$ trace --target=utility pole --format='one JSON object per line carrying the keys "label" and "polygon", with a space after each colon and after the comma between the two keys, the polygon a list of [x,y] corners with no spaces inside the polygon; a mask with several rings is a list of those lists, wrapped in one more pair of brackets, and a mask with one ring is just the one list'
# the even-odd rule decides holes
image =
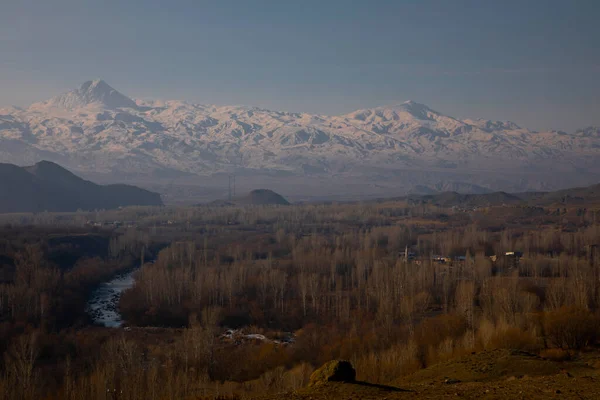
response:
{"label": "utility pole", "polygon": [[232,199],[232,175],[229,175],[229,183],[228,196],[228,200],[231,201]]}

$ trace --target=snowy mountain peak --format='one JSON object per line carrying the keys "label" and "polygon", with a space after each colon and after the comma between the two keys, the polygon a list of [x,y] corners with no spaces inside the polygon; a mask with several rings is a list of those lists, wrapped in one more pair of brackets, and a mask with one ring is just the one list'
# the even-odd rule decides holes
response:
{"label": "snowy mountain peak", "polygon": [[410,100],[408,100],[398,105],[393,107],[395,110],[402,111],[406,112],[412,115],[421,119],[427,119],[427,116],[429,113],[440,114],[429,107],[427,105]]}
{"label": "snowy mountain peak", "polygon": [[79,90],[81,93],[90,92],[94,92],[100,94],[106,93],[115,90],[104,81],[100,79],[95,79],[97,80],[92,80],[84,82],[80,87]]}
{"label": "snowy mountain peak", "polygon": [[426,105],[409,100],[399,104],[384,106],[368,109],[358,110],[345,116],[347,119],[362,121],[360,122],[373,125],[370,129],[382,134],[383,132],[390,133],[396,130],[395,127],[389,125],[390,123],[399,126],[402,131],[410,128],[408,127],[421,127],[423,124],[428,125],[432,123],[440,123],[452,130],[456,129],[462,123],[452,118],[444,115],[432,109]]}
{"label": "snowy mountain peak", "polygon": [[400,106],[406,107],[408,108],[413,107],[427,109],[431,110],[430,109],[427,105],[413,101],[414,100],[407,100],[400,104]]}
{"label": "snowy mountain peak", "polygon": [[[85,107],[89,105],[96,105],[106,109],[129,108],[134,108],[138,107],[134,101],[116,90],[102,80],[91,80],[83,83],[79,88],[57,96],[44,103],[42,103],[44,107],[51,107],[69,110]],[[40,104],[36,104],[31,107],[39,108]]]}

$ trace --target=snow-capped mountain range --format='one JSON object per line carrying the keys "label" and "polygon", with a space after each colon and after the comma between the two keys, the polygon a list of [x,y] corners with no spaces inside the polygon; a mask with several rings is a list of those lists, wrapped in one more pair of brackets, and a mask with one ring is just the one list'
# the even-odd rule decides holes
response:
{"label": "snow-capped mountain range", "polygon": [[564,186],[567,182],[584,184],[597,182],[600,171],[600,128],[585,128],[572,133],[557,131],[535,132],[509,122],[452,118],[413,101],[391,106],[358,110],[345,115],[331,116],[273,111],[254,107],[198,105],[179,101],[152,101],[132,100],[101,80],[86,82],[79,88],[24,109],[16,108],[0,109],[0,161],[26,165],[45,159],[57,162],[79,172],[101,172],[115,177],[134,174],[161,176],[183,174],[208,174],[242,168],[247,171],[279,171],[293,175],[329,177],[353,177],[372,181],[411,171],[449,174],[455,171],[463,180],[472,177],[478,184],[497,189],[492,178],[515,173],[520,183],[513,188],[549,189]]}

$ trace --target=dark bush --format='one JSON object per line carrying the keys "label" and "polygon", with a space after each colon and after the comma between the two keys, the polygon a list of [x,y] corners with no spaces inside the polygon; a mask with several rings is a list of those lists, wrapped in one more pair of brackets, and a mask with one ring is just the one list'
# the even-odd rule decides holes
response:
{"label": "dark bush", "polygon": [[544,324],[546,334],[550,344],[556,347],[570,349],[581,349],[595,342],[600,333],[599,318],[583,308],[575,307],[562,307],[560,309],[546,313]]}

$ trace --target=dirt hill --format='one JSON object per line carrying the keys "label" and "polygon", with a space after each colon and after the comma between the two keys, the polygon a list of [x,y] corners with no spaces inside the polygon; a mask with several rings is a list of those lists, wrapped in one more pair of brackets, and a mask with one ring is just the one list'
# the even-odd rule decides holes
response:
{"label": "dirt hill", "polygon": [[408,376],[399,379],[387,385],[377,385],[359,381],[352,383],[328,382],[321,385],[304,388],[295,392],[262,398],[265,400],[328,399],[446,399],[450,398],[485,399],[545,399],[549,398],[576,399],[600,399],[600,353],[596,352],[583,354],[572,361],[559,362],[546,359],[536,355],[524,352],[507,350],[496,350],[477,353],[435,365]]}

